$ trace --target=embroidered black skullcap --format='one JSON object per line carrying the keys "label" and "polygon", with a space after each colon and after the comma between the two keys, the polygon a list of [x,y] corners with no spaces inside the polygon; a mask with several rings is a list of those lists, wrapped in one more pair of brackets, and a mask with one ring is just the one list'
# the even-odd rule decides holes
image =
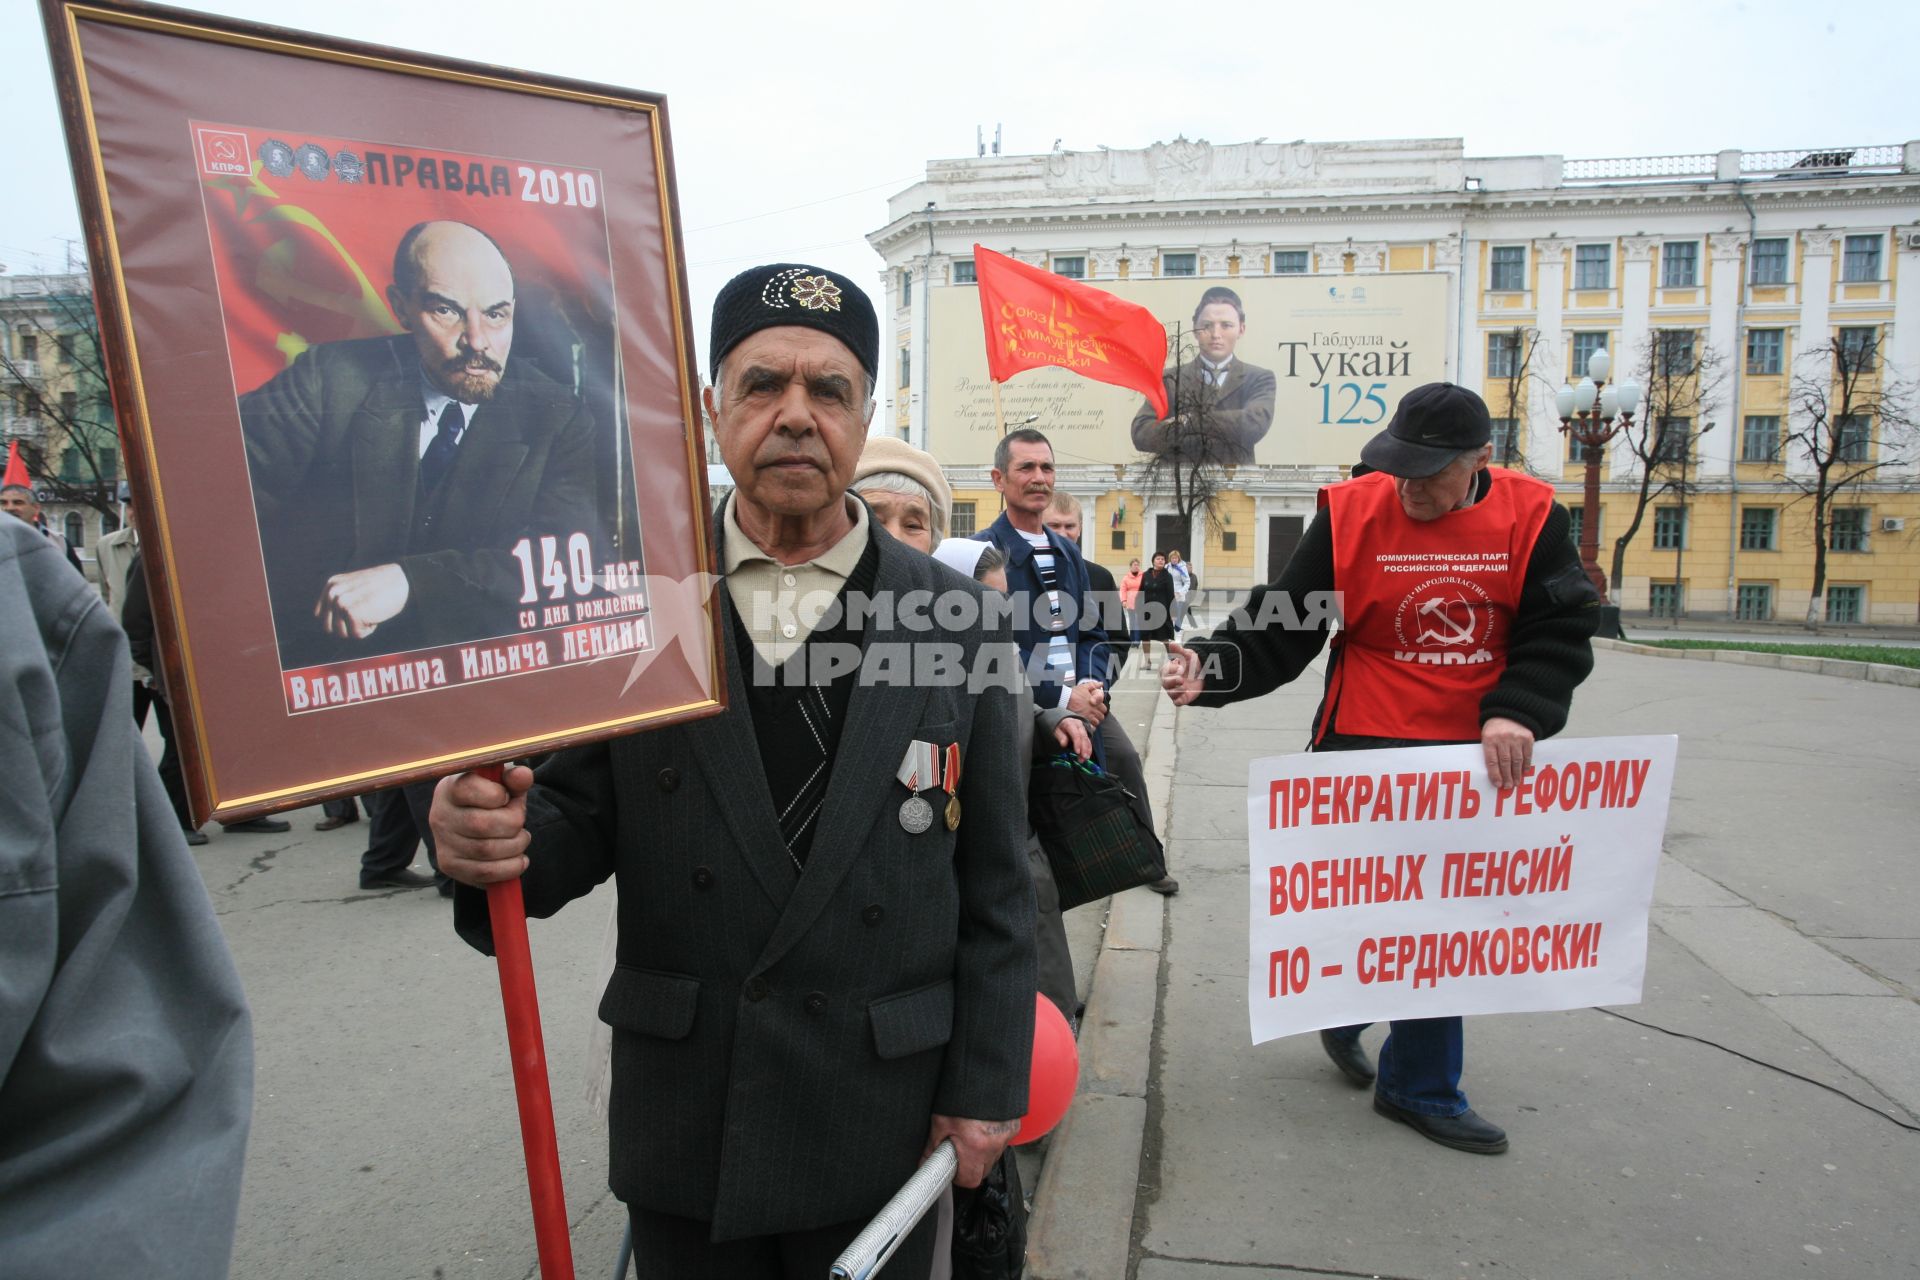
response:
{"label": "embroidered black skullcap", "polygon": [[734,277],[719,293],[712,312],[710,347],[710,376],[717,382],[720,363],[728,352],[751,334],[768,327],[794,325],[815,328],[837,339],[853,353],[869,376],[877,377],[879,330],[877,316],[869,297],[848,278],[836,272],[809,265],[784,263],[755,267]]}

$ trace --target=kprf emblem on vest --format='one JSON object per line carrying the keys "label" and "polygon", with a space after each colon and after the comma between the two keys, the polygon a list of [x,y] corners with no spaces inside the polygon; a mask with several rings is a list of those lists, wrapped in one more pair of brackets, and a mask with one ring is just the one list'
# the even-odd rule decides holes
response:
{"label": "kprf emblem on vest", "polygon": [[1494,661],[1488,644],[1494,623],[1494,607],[1487,592],[1470,579],[1449,574],[1428,579],[1405,594],[1394,615],[1395,661],[1442,666],[1478,665]]}

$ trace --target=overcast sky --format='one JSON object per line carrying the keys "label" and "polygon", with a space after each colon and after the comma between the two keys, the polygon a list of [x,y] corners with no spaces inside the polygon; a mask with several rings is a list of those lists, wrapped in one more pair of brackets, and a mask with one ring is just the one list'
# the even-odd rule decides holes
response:
{"label": "overcast sky", "polygon": [[[919,177],[927,159],[972,155],[976,126],[1003,126],[1006,154],[1145,145],[1179,135],[1213,141],[1462,136],[1469,155],[1549,153],[1593,157],[1898,142],[1920,136],[1920,94],[1913,85],[1920,7],[1909,0],[1555,4],[1390,2],[1366,5],[966,4],[637,4],[607,0],[468,0],[449,6],[385,0],[216,0],[213,11],[371,42],[663,93],[669,98],[696,331],[703,345],[710,298],[731,274],[761,261],[804,260],[832,267],[869,286],[880,265],[862,237],[886,221],[885,197]],[[59,269],[78,222],[36,3],[0,0],[0,161],[0,261],[12,272]]]}

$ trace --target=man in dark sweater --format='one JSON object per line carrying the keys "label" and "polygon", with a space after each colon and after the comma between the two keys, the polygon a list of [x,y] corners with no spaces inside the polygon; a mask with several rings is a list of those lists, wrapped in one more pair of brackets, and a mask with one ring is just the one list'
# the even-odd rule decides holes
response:
{"label": "man in dark sweater", "polygon": [[[847,276],[802,264],[773,264],[740,274],[714,304],[706,408],[734,487],[715,524],[724,582],[714,599],[729,691],[725,714],[557,752],[534,775],[516,766],[498,784],[470,774],[440,782],[431,816],[443,869],[456,880],[455,926],[472,945],[492,948],[486,899],[472,888],[519,877],[529,915],[545,917],[612,874],[619,879],[617,963],[599,1009],[612,1031],[609,1187],[629,1208],[639,1275],[815,1280],[943,1139],[955,1142],[958,1186],[978,1186],[1025,1114],[1035,1011],[1034,909],[1014,742],[1017,716],[1032,717],[1024,681],[1001,662],[1002,681],[942,680],[911,659],[919,644],[938,645],[963,677],[1009,652],[1011,629],[987,614],[978,586],[886,533],[847,488],[869,433],[880,337],[872,302]],[[926,1218],[893,1255],[887,1275],[927,1277],[934,1257],[935,1220]],[[924,614],[892,601],[935,600],[953,592],[970,615]]]}
{"label": "man in dark sweater", "polygon": [[[1319,511],[1278,580],[1261,588],[1209,638],[1172,649],[1161,682],[1178,705],[1218,706],[1263,695],[1298,677],[1326,644],[1328,611],[1311,609],[1314,594],[1340,591],[1341,632],[1336,636],[1310,746],[1315,751],[1376,749],[1479,741],[1493,786],[1510,788],[1530,766],[1533,743],[1565,727],[1574,688],[1590,673],[1598,601],[1569,536],[1569,518],[1544,482],[1489,465],[1491,423],[1480,396],[1452,384],[1429,384],[1407,393],[1387,429],[1362,448],[1363,474],[1322,491]],[[1507,1150],[1506,1133],[1472,1111],[1459,1087],[1463,1037],[1460,1017],[1396,1020],[1380,1053],[1378,1078],[1360,1046],[1361,1025],[1320,1032],[1328,1056],[1357,1087],[1375,1084],[1375,1110],[1448,1147],[1488,1155]],[[1318,620],[1296,629],[1258,624],[1275,592],[1293,605],[1275,612]]]}

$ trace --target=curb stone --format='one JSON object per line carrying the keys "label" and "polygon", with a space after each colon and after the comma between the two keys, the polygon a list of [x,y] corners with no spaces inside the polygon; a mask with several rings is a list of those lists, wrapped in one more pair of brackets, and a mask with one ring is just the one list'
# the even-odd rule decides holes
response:
{"label": "curb stone", "polygon": [[[1143,886],[1115,896],[1108,901],[1110,916],[1098,956],[1079,1038],[1081,1072],[1074,1101],[1058,1129],[1049,1137],[1029,1224],[1026,1274],[1034,1280],[1114,1280],[1127,1274],[1144,1139],[1152,1036],[1159,1017],[1158,975],[1167,900]],[[1157,699],[1142,761],[1149,802],[1163,834],[1167,829],[1173,771],[1175,707],[1163,698]]]}
{"label": "curb stone", "polygon": [[1592,640],[1594,647],[1653,657],[1714,661],[1778,669],[1915,688],[1920,688],[1920,670],[1886,664],[1800,655],[1739,650],[1695,649],[1675,649],[1597,637]]}

